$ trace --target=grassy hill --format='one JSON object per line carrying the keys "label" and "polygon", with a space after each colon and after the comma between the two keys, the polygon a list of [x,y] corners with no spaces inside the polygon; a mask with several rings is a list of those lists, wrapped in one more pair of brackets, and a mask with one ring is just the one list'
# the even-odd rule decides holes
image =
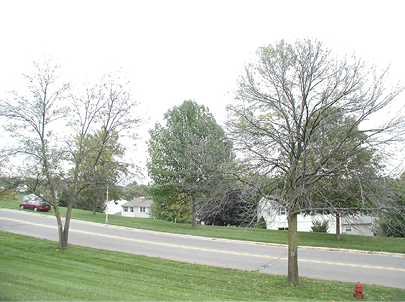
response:
{"label": "grassy hill", "polygon": [[[302,286],[292,286],[288,284],[285,276],[275,276],[254,272],[250,272],[191,264],[116,252],[100,250],[70,245],[68,252],[57,250],[57,243],[3,232],[0,231],[0,301],[71,301],[75,300],[88,301],[245,301],[341,301],[356,300],[353,296],[355,284],[349,283],[300,278]],[[405,301],[405,290],[362,284],[366,301]]]}

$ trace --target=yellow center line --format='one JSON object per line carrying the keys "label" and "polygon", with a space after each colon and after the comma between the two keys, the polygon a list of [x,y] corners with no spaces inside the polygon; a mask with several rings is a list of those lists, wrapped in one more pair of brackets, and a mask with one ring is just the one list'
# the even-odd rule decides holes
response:
{"label": "yellow center line", "polygon": [[46,225],[42,224],[34,223],[20,220],[12,219],[8,218],[0,217],[0,219],[12,221],[21,223],[26,224],[34,225],[39,226],[50,228],[57,229],[57,227],[53,226]]}
{"label": "yellow center line", "polygon": [[325,261],[312,260],[302,259],[297,260],[300,262],[306,262],[323,264],[327,264],[340,266],[353,267],[357,267],[375,269],[380,269],[385,270],[398,271],[405,272],[405,269],[388,267],[379,266],[367,265],[354,264],[346,263],[333,262]]}
{"label": "yellow center line", "polygon": [[[244,253],[212,249],[195,247],[173,244],[156,242],[137,239],[123,237],[103,234],[85,231],[73,230],[72,228],[70,231],[78,233],[96,236],[109,238],[122,240],[155,245],[186,249],[203,251],[235,255],[244,256],[256,257],[269,259],[288,260],[288,258],[284,257],[278,257],[256,254]],[[300,262],[314,263],[343,266],[350,267],[359,267],[364,268],[397,271],[405,272],[405,269],[388,267],[368,265],[353,264],[316,260],[302,259],[297,260]],[[48,228],[57,229],[57,227],[41,224],[12,219],[0,217],[2,219],[21,223],[44,227]]]}

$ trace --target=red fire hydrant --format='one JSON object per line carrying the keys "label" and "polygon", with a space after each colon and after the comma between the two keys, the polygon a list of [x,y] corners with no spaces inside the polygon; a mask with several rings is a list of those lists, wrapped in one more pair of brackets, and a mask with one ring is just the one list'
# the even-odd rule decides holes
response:
{"label": "red fire hydrant", "polygon": [[358,299],[362,299],[364,296],[362,286],[363,285],[359,282],[357,282],[355,286],[355,292],[353,293],[354,297],[356,297]]}

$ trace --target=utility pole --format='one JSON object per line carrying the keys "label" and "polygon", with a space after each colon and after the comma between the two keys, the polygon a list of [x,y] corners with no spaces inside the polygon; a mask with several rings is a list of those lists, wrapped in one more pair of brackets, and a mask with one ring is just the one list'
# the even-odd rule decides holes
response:
{"label": "utility pole", "polygon": [[104,222],[108,223],[108,206],[109,190],[109,186],[107,185],[106,201],[106,207],[105,211],[106,215],[106,221]]}

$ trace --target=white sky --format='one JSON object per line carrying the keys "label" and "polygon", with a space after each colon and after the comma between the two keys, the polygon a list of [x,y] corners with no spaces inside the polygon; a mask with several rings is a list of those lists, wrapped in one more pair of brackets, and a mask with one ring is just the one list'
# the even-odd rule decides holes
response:
{"label": "white sky", "polygon": [[140,103],[140,113],[151,120],[140,129],[141,139],[138,143],[137,159],[145,164],[147,132],[158,121],[162,121],[163,115],[169,108],[190,99],[207,106],[219,122],[225,121],[225,108],[232,100],[232,92],[236,87],[236,81],[246,63],[253,58],[258,47],[274,43],[282,39],[291,42],[300,37],[307,37],[321,40],[325,45],[342,54],[354,52],[360,57],[383,68],[391,63],[391,77],[397,81],[405,82],[405,58],[404,23],[405,1],[355,1],[292,1],[226,0],[150,1],[82,1],[0,0],[0,97],[6,91],[18,88],[22,80],[21,74],[29,72],[34,61],[48,55],[60,62],[63,75],[78,84],[100,78],[105,73],[119,70],[127,75],[134,98]]}

